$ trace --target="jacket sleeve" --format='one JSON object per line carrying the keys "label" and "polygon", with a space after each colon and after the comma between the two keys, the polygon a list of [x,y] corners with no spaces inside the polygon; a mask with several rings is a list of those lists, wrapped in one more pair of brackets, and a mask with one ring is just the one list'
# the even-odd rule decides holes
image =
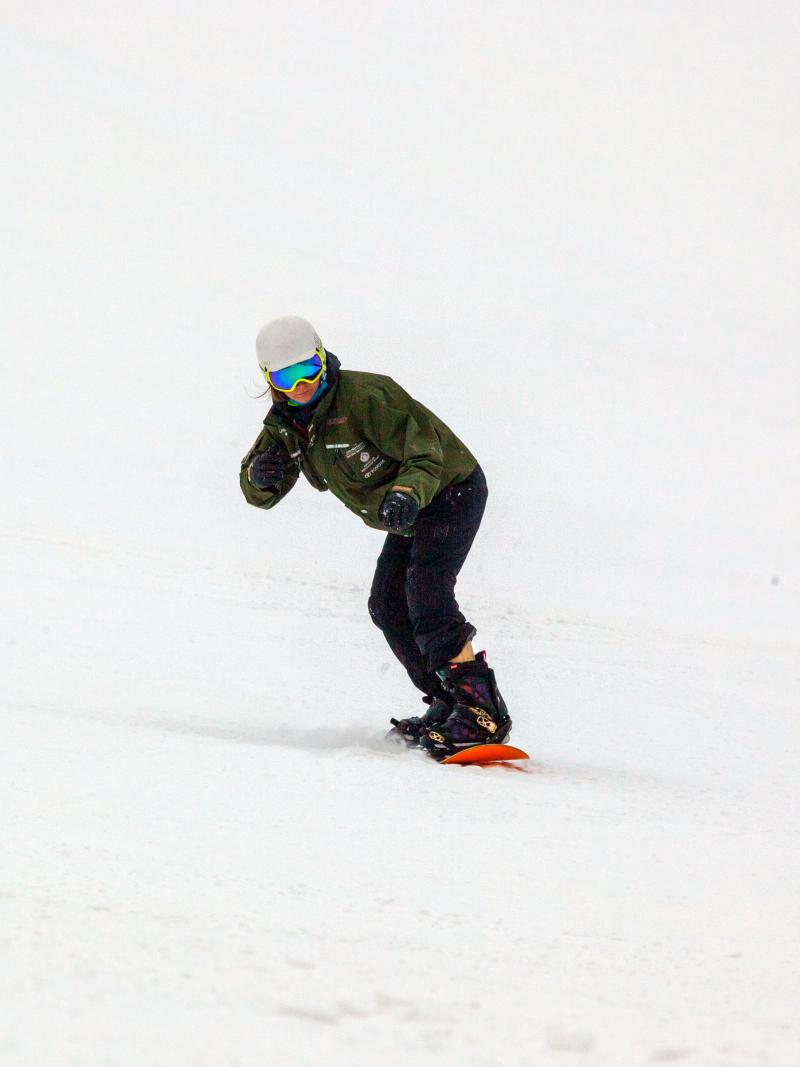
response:
{"label": "jacket sleeve", "polygon": [[363,410],[363,428],[366,435],[383,452],[399,461],[400,467],[393,484],[409,487],[413,492],[421,509],[430,503],[440,488],[444,462],[442,443],[431,413],[393,381],[389,380],[380,391],[369,396]]}
{"label": "jacket sleeve", "polygon": [[298,480],[299,472],[296,462],[290,460],[282,481],[272,488],[264,490],[253,486],[249,480],[248,473],[249,466],[254,456],[263,452],[273,443],[279,443],[284,447],[279,435],[271,433],[266,426],[241,462],[240,471],[240,487],[248,503],[263,509],[269,509],[273,507],[291,490]]}

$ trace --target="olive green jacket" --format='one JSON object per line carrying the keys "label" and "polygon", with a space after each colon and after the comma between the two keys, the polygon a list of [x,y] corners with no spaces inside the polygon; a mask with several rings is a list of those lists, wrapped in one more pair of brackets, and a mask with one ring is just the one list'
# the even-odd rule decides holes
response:
{"label": "olive green jacket", "polygon": [[[247,502],[263,509],[273,508],[294,486],[301,472],[316,490],[329,490],[369,526],[386,532],[377,515],[386,493],[395,485],[410,489],[421,509],[430,503],[437,493],[452,484],[465,480],[478,463],[468,449],[440,419],[409,395],[388,376],[347,370],[338,372],[328,392],[320,400],[307,428],[292,418],[291,409],[285,404],[274,404],[264,420],[264,428],[241,463],[240,484]],[[249,483],[248,470],[253,457],[277,441],[282,444],[291,460],[282,481],[272,489],[261,490]],[[413,528],[405,533],[413,536]]]}

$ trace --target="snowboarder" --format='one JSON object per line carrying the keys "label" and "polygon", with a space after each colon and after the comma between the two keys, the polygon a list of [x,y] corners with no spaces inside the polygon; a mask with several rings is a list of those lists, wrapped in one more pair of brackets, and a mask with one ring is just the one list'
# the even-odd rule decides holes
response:
{"label": "snowboarder", "polygon": [[476,631],[460,611],[454,595],[455,582],[479,528],[487,497],[486,477],[473,455],[442,421],[385,375],[341,369],[339,358],[325,349],[313,326],[302,318],[287,316],[270,321],[256,337],[257,358],[273,400],[258,438],[241,462],[240,485],[248,503],[269,510],[294,487],[301,472],[316,490],[330,491],[369,526],[387,533],[371,587],[369,613],[429,707],[422,715],[392,721],[395,730],[407,743],[419,745],[439,760],[469,745],[505,742],[512,723],[483,651],[475,654],[471,643]]}

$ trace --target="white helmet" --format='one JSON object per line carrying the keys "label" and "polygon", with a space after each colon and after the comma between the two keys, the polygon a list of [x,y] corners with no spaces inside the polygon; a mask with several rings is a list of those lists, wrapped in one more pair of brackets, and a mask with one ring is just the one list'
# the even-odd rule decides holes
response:
{"label": "white helmet", "polygon": [[302,361],[317,352],[324,361],[324,350],[321,340],[312,326],[307,320],[294,316],[285,316],[273,320],[263,327],[256,338],[256,348],[258,363],[265,376],[268,371],[276,371]]}

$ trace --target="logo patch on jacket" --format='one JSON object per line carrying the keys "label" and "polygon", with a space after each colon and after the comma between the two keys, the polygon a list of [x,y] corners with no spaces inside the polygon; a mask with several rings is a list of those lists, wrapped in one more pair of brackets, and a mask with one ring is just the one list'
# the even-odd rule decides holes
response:
{"label": "logo patch on jacket", "polygon": [[340,417],[332,418],[327,419],[326,425],[330,426],[346,424],[348,420],[348,416],[344,416]]}
{"label": "logo patch on jacket", "polygon": [[347,450],[344,454],[348,459],[354,459],[357,457],[361,467],[361,474],[364,478],[368,478],[379,470],[386,464],[387,460],[383,455],[376,451],[371,451],[366,441],[362,440]]}

